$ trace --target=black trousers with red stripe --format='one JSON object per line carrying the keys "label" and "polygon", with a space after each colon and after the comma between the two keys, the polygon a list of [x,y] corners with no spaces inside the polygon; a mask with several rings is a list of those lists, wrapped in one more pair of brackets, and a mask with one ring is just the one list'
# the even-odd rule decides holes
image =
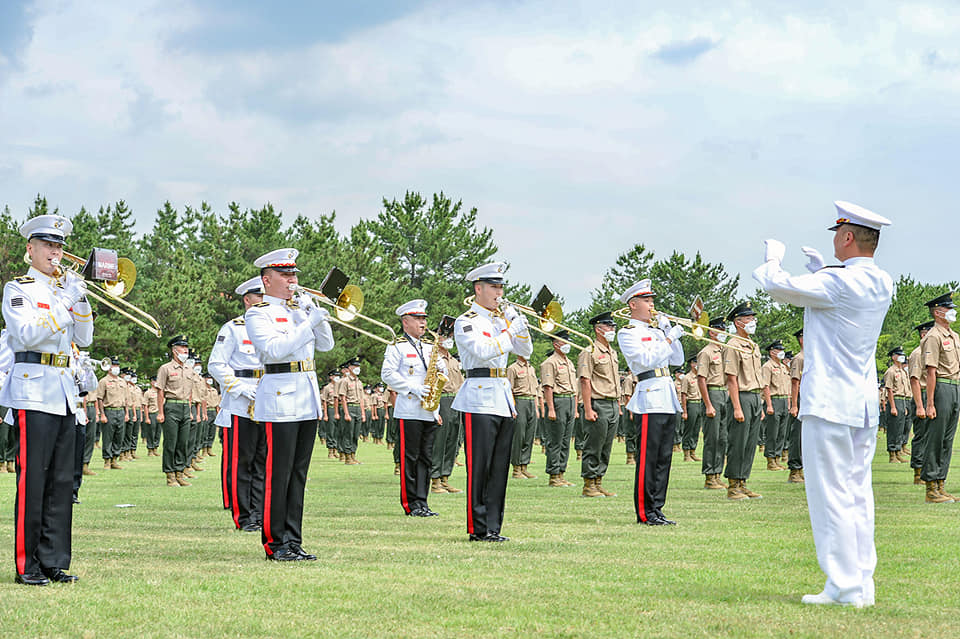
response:
{"label": "black trousers with red stripe", "polygon": [[231,415],[232,427],[226,433],[230,440],[229,455],[230,476],[227,480],[232,490],[230,500],[234,523],[238,529],[250,523],[261,524],[263,520],[263,505],[266,457],[266,443],[264,426],[246,417],[235,415]]}
{"label": "black trousers with red stripe", "polygon": [[401,504],[405,513],[409,514],[413,511],[427,507],[427,500],[430,484],[433,446],[438,427],[437,422],[432,421],[398,418],[401,474],[400,496]]}
{"label": "black trousers with red stripe", "polygon": [[484,535],[488,533],[500,534],[504,513],[505,495],[508,477],[511,447],[515,426],[514,418],[487,414],[465,413],[465,447],[467,470],[467,530],[468,534]]}
{"label": "black trousers with red stripe", "polygon": [[[223,508],[226,510],[232,510],[232,498],[233,494],[232,483],[233,474],[232,465],[233,465],[231,447],[233,444],[233,428],[221,427],[220,432],[222,451],[220,462],[221,484]],[[230,420],[234,420],[233,415]]]}
{"label": "black trousers with red stripe", "polygon": [[637,432],[636,474],[635,479],[634,502],[638,523],[662,517],[670,471],[676,418],[675,413],[650,413],[633,416]]}
{"label": "black trousers with red stripe", "polygon": [[266,554],[270,555],[293,544],[302,544],[302,519],[305,484],[317,428],[317,419],[295,422],[265,422],[266,456],[262,541]]}
{"label": "black trousers with red stripe", "polygon": [[14,413],[15,452],[17,477],[14,516],[15,560],[17,574],[41,574],[41,568],[66,570],[70,567],[73,481],[76,438],[76,416],[70,412],[63,416],[36,411],[16,409]]}

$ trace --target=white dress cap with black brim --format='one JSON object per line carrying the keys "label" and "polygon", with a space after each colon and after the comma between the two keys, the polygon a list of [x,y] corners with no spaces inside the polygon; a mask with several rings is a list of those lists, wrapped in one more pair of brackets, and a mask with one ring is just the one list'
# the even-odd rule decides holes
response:
{"label": "white dress cap with black brim", "polygon": [[280,272],[291,273],[300,272],[296,265],[296,260],[299,254],[299,250],[292,248],[284,248],[269,252],[261,256],[254,261],[254,266],[261,269],[269,268]]}
{"label": "white dress cap with black brim", "polygon": [[238,286],[235,290],[235,294],[241,296],[248,294],[263,294],[262,278],[258,276],[249,279]]}
{"label": "white dress cap with black brim", "polygon": [[630,287],[620,296],[620,300],[622,303],[626,303],[634,297],[654,297],[655,295],[651,288],[651,279],[644,279],[637,282]]}
{"label": "white dress cap with black brim", "polygon": [[466,274],[466,280],[472,282],[480,281],[495,284],[504,284],[505,281],[503,276],[507,267],[504,262],[493,262],[477,267]]}
{"label": "white dress cap with black brim", "polygon": [[428,304],[424,299],[414,299],[400,306],[396,310],[396,314],[401,317],[408,315],[419,317],[426,317],[427,315],[426,309]]}
{"label": "white dress cap with black brim", "polygon": [[892,225],[890,220],[858,205],[849,202],[841,201],[835,201],[834,204],[837,210],[838,217],[833,225],[828,228],[828,230],[835,230],[843,224],[851,224],[879,231],[882,227]]}
{"label": "white dress cap with black brim", "polygon": [[29,240],[34,238],[56,243],[63,245],[66,237],[70,235],[73,229],[72,223],[68,218],[58,215],[40,215],[26,221],[19,229],[22,236]]}

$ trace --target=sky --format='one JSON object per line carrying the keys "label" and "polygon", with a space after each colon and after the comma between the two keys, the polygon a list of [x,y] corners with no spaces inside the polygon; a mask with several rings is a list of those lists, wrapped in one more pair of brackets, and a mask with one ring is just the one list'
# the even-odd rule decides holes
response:
{"label": "sky", "polygon": [[830,257],[834,199],[856,202],[894,221],[883,233],[877,261],[893,275],[908,274],[926,283],[958,280],[957,152],[960,147],[960,0],[870,3],[870,11],[826,2],[645,2],[483,1],[461,3],[396,0],[264,3],[253,0],[102,0],[6,0],[0,4],[0,203],[22,218],[38,192],[67,214],[124,199],[133,209],[140,233],[151,228],[155,211],[167,200],[180,209],[206,201],[221,213],[232,200],[254,209],[270,202],[291,219],[335,212],[341,233],[407,190],[445,194],[479,210],[479,224],[491,228],[511,278],[537,288],[545,282],[574,308],[584,305],[618,255],[640,242],[661,258],[676,250],[722,264],[741,278],[744,293],[755,288],[749,273],[763,258],[763,239],[776,238],[787,243],[786,269],[803,271],[802,245],[814,246]]}

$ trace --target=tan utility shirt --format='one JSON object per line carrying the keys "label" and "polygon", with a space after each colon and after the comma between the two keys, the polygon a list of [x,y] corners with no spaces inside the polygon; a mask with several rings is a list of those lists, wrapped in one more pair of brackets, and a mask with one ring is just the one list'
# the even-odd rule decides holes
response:
{"label": "tan utility shirt", "polygon": [[791,362],[790,369],[790,373],[791,379],[801,380],[804,366],[804,355],[802,351],[796,355]]}
{"label": "tan utility shirt", "polygon": [[190,373],[193,386],[192,395],[192,404],[200,404],[206,396],[206,384],[202,377],[194,371],[191,370]]}
{"label": "tan utility shirt", "polygon": [[919,385],[922,391],[926,389],[926,370],[922,363],[921,347],[918,345],[911,353],[908,358],[908,369],[909,377],[918,379]]}
{"label": "tan utility shirt", "polygon": [[446,372],[447,380],[442,391],[444,394],[453,393],[457,393],[464,381],[463,373],[459,361],[448,352],[447,354],[439,353],[439,357],[443,359],[446,367]]}
{"label": "tan utility shirt", "polygon": [[335,400],[337,399],[335,383],[331,381],[325,385],[321,391],[321,399],[328,408],[332,408]]}
{"label": "tan utility shirt", "polygon": [[193,372],[182,364],[171,361],[159,367],[157,374],[157,385],[164,398],[185,401],[190,401],[193,388],[192,378]]}
{"label": "tan utility shirt", "polygon": [[725,375],[734,375],[737,379],[739,390],[743,392],[760,390],[763,386],[761,378],[761,356],[759,347],[752,341],[734,336],[730,340],[739,340],[739,344],[751,347],[752,354],[743,353],[731,348],[724,349],[723,360],[724,364],[723,369]]}
{"label": "tan utility shirt", "polygon": [[923,356],[923,363],[925,367],[936,366],[936,376],[944,378],[956,380],[960,379],[960,353],[957,342],[960,337],[956,332],[949,328],[943,328],[939,324],[935,324],[923,339],[921,345]]}
{"label": "tan utility shirt", "polygon": [[534,369],[529,362],[522,362],[518,359],[507,368],[507,379],[511,385],[513,396],[518,397],[522,396],[535,398],[537,395],[537,388],[539,384]]}
{"label": "tan utility shirt", "polygon": [[125,407],[127,394],[126,387],[126,383],[119,377],[107,375],[99,381],[97,391],[96,398],[101,401],[103,408],[115,408],[122,409]]}
{"label": "tan utility shirt", "polygon": [[212,385],[206,385],[206,402],[208,411],[212,409],[218,409],[220,404],[221,398],[220,394]]}
{"label": "tan utility shirt", "polygon": [[637,383],[635,375],[631,372],[628,372],[621,380],[621,398],[627,398],[623,400],[624,406],[629,400],[633,394]]}
{"label": "tan utility shirt", "polygon": [[763,387],[769,386],[771,396],[781,396],[788,397],[790,394],[790,373],[788,367],[779,360],[770,359],[761,366],[761,382]]}
{"label": "tan utility shirt", "polygon": [[146,404],[148,413],[157,413],[159,409],[158,404],[158,394],[156,388],[150,387],[144,394],[144,404]]}
{"label": "tan utility shirt", "polygon": [[707,386],[725,386],[726,380],[723,370],[723,347],[711,343],[702,348],[697,357],[697,362],[698,376],[704,376]]}
{"label": "tan utility shirt", "polygon": [[362,381],[357,378],[351,378],[349,376],[341,378],[337,386],[336,392],[339,397],[345,397],[347,404],[360,404],[362,394],[364,393]]}
{"label": "tan utility shirt", "polygon": [[696,400],[701,400],[701,395],[697,381],[697,375],[692,371],[683,376],[681,384],[681,393],[686,394],[687,401]]}
{"label": "tan utility shirt", "polygon": [[620,399],[621,393],[619,379],[619,365],[618,354],[608,345],[604,346],[598,340],[594,345],[581,351],[578,361],[578,377],[591,380],[592,399]]}
{"label": "tan utility shirt", "polygon": [[573,362],[565,355],[554,351],[541,365],[540,369],[541,377],[541,382],[544,387],[552,387],[554,394],[568,395],[577,393],[578,380]]}
{"label": "tan utility shirt", "polygon": [[911,394],[908,374],[905,368],[901,369],[896,364],[892,364],[886,371],[884,375],[884,388],[892,391],[895,397],[904,397]]}

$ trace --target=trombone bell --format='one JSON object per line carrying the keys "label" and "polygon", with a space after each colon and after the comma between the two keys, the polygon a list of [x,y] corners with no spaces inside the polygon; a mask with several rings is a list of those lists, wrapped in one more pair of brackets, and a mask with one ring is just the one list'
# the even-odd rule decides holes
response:
{"label": "trombone bell", "polygon": [[364,303],[364,296],[362,291],[358,286],[347,284],[337,299],[335,311],[337,318],[345,322],[353,321],[362,311]]}

